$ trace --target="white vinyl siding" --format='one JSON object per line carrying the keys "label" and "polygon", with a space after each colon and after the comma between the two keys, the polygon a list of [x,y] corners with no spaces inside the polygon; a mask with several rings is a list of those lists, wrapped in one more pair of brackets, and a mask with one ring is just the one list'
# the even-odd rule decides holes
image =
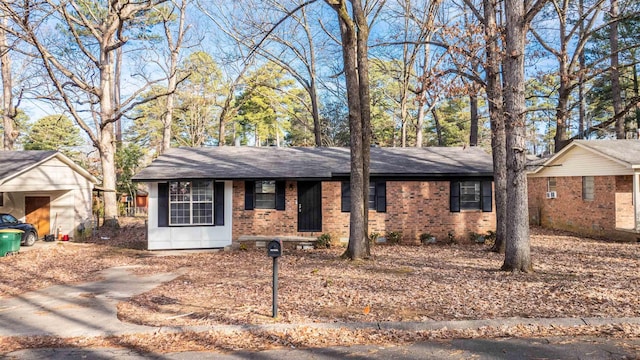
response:
{"label": "white vinyl siding", "polygon": [[148,250],[177,249],[195,249],[220,248],[231,245],[233,216],[232,202],[233,192],[233,181],[224,181],[224,225],[220,226],[202,225],[180,226],[170,226],[158,227],[158,183],[149,183],[149,205],[148,228]]}
{"label": "white vinyl siding", "polygon": [[556,177],[579,176],[598,176],[621,175],[633,175],[633,169],[629,168],[622,164],[595,152],[577,146],[569,150],[546,167],[535,174],[531,174],[528,176],[537,177]]}

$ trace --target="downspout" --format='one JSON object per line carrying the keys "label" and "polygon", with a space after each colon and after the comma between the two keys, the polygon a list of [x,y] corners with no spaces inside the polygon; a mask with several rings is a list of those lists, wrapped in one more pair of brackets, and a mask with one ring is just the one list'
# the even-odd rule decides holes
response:
{"label": "downspout", "polygon": [[633,191],[633,195],[632,200],[633,198],[634,218],[634,227],[636,232],[640,232],[640,206],[637,204],[640,199],[640,180],[639,182],[640,174],[640,170],[635,167],[633,177],[633,183],[632,187]]}

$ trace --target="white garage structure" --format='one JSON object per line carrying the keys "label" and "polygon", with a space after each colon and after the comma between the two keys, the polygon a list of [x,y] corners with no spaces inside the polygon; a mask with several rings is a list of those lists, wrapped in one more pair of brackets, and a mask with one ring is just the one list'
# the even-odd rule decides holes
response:
{"label": "white garage structure", "polygon": [[76,231],[92,224],[92,191],[97,179],[88,172],[61,153],[56,151],[0,151],[0,212],[11,214],[20,220],[34,224],[38,230],[39,239],[48,234],[55,234],[59,228],[62,234],[67,234],[71,237],[75,236]]}

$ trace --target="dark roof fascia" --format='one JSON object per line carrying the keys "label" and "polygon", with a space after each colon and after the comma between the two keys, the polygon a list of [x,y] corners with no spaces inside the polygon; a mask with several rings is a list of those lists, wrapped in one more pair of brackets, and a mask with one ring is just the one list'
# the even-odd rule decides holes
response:
{"label": "dark roof fascia", "polygon": [[[408,179],[419,180],[423,179],[427,180],[434,179],[465,178],[482,178],[489,177],[493,178],[493,172],[480,172],[478,173],[439,173],[411,174],[379,173],[371,173],[370,176],[372,178],[377,178],[393,180],[397,179],[398,180]],[[339,173],[334,173],[332,178],[350,178],[349,174]]]}
{"label": "dark roof fascia", "polygon": [[[471,180],[476,179],[480,179],[485,180],[489,178],[493,180],[493,173],[468,173],[464,174],[456,173],[446,173],[444,174],[408,174],[404,175],[400,174],[370,174],[370,178],[375,179],[382,179],[390,181],[399,181],[403,180],[414,181],[431,181],[440,180],[467,179]],[[299,178],[272,177],[246,178],[217,178],[209,177],[191,178],[135,179],[134,182],[157,182],[180,181],[214,180],[217,181],[253,181],[264,180],[287,181],[342,181],[351,179],[349,174],[334,174],[329,178],[326,177],[318,178],[303,177]]]}
{"label": "dark roof fascia", "polygon": [[177,178],[169,178],[155,179],[151,178],[147,179],[140,179],[142,178],[133,179],[133,182],[157,182],[180,181],[191,181],[204,180],[227,181],[253,181],[264,180],[287,181],[295,180],[298,181],[329,181],[333,179],[324,177],[320,178],[311,178],[307,177],[299,178],[273,177],[245,177],[239,178],[227,177],[223,178],[217,177],[205,177],[191,178],[179,177]]}

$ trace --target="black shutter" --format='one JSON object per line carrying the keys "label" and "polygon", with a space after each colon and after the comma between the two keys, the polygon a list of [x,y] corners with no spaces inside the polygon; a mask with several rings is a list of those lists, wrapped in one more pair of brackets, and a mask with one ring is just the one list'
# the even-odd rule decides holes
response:
{"label": "black shutter", "polygon": [[245,210],[253,210],[255,206],[254,198],[255,186],[255,182],[253,181],[245,181]]}
{"label": "black shutter", "polygon": [[286,185],[285,181],[276,181],[276,210],[285,210],[285,185]]}
{"label": "black shutter", "polygon": [[492,210],[492,182],[490,181],[482,181],[481,185],[482,205],[482,211],[485,212],[491,212]]}
{"label": "black shutter", "polygon": [[458,181],[451,181],[450,186],[450,211],[453,212],[460,212],[460,182]]}
{"label": "black shutter", "polygon": [[344,212],[350,212],[350,182],[346,181],[342,181],[344,182],[341,182],[341,211]]}
{"label": "black shutter", "polygon": [[169,183],[158,183],[158,207],[157,205],[158,213],[158,227],[168,227],[169,218],[168,214],[169,210]]}
{"label": "black shutter", "polygon": [[215,182],[214,185],[214,225],[219,226],[224,225],[224,198],[225,182]]}
{"label": "black shutter", "polygon": [[377,181],[375,184],[376,207],[377,212],[386,212],[386,182],[384,181]]}

